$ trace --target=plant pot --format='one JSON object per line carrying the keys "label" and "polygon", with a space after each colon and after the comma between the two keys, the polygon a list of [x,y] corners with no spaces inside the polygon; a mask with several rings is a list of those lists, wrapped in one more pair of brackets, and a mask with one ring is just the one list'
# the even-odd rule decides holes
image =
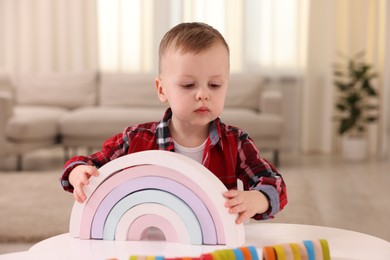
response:
{"label": "plant pot", "polygon": [[355,137],[343,137],[342,140],[342,157],[347,160],[352,161],[361,161],[367,158],[367,140],[363,138]]}

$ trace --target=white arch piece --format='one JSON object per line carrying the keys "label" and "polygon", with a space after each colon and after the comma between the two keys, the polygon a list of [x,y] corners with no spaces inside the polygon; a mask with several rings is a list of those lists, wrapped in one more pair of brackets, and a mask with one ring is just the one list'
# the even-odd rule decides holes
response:
{"label": "white arch piece", "polygon": [[[113,174],[123,169],[139,165],[148,164],[161,166],[169,168],[179,172],[191,179],[204,189],[205,194],[213,201],[214,207],[209,209],[210,212],[216,212],[221,216],[220,220],[215,222],[216,233],[222,235],[222,241],[217,241],[222,244],[226,244],[229,247],[235,247],[243,245],[245,241],[244,229],[243,224],[236,224],[235,221],[237,214],[229,214],[224,206],[225,200],[222,194],[227,190],[223,183],[212,173],[202,165],[187,157],[176,153],[158,150],[150,150],[126,155],[111,161],[99,169],[99,176],[90,178],[90,184],[85,187],[84,190],[88,200],[93,192],[108,178]],[[82,203],[75,202],[72,211],[70,223],[70,234],[75,237],[79,237],[81,218],[86,202]]]}

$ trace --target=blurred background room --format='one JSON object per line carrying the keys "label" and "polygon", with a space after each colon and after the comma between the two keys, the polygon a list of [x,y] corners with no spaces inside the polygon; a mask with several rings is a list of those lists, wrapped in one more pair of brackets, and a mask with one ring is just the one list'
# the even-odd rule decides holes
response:
{"label": "blurred background room", "polygon": [[208,23],[222,33],[230,47],[231,91],[226,100],[226,114],[221,115],[222,119],[245,129],[256,139],[256,144],[264,157],[277,166],[287,184],[289,202],[284,210],[272,220],[266,221],[328,226],[362,232],[390,241],[390,190],[387,186],[390,181],[389,139],[390,133],[390,0],[97,0],[0,0],[0,253],[26,250],[33,244],[48,237],[67,232],[74,197],[63,191],[58,181],[66,158],[75,154],[86,154],[99,148],[99,144],[113,134],[121,132],[125,126],[152,120],[159,121],[165,108],[160,104],[155,93],[154,79],[158,72],[158,45],[165,32],[178,23],[195,21]]}

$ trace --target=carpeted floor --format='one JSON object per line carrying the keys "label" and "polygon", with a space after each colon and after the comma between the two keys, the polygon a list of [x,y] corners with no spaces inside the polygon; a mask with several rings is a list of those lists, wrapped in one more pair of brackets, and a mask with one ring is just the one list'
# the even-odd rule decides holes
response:
{"label": "carpeted floor", "polygon": [[15,171],[16,162],[15,158],[7,158],[0,161],[1,170],[0,171],[0,242],[36,242],[54,235],[60,234],[68,231],[68,225],[73,203],[73,196],[69,193],[63,191],[58,181],[64,160],[64,155],[61,147],[56,147],[49,149],[41,149],[26,155],[23,160],[23,167],[25,171],[19,172]]}
{"label": "carpeted floor", "polygon": [[51,171],[44,171],[42,172],[19,172],[13,173],[11,172],[0,174],[0,185],[1,189],[0,204],[1,211],[0,212],[0,242],[36,242],[51,236],[67,232],[70,214],[73,203],[73,198],[71,194],[68,194],[61,190],[58,180],[58,173]]}

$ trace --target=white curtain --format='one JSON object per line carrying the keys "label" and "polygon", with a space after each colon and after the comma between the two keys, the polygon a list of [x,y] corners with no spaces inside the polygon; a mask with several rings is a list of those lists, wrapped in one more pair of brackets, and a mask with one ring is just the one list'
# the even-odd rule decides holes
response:
{"label": "white curtain", "polygon": [[153,73],[157,72],[158,46],[163,34],[178,23],[196,21],[207,23],[219,30],[229,43],[231,51],[231,71],[239,73],[248,72],[270,75],[277,71],[284,74],[301,73],[305,65],[306,43],[307,12],[308,0],[244,0],[151,0],[98,0],[99,26],[99,45],[100,67],[102,71],[117,71],[131,73]]}
{"label": "white curtain", "polygon": [[389,123],[389,109],[388,105],[389,91],[389,48],[389,24],[390,6],[387,0],[330,0],[328,1],[312,1],[310,7],[307,72],[303,91],[302,116],[302,151],[307,152],[329,153],[336,150],[340,141],[335,129],[335,123],[332,119],[334,111],[334,92],[335,88],[332,82],[332,63],[336,61],[336,52],[341,51],[349,55],[353,55],[362,50],[366,51],[366,60],[374,65],[374,69],[378,72],[379,77],[375,84],[380,95],[380,121],[370,127],[368,137],[370,154],[383,156],[387,149],[387,135],[386,130]]}
{"label": "white curtain", "polygon": [[11,73],[41,73],[70,72],[84,70],[96,70],[98,62],[97,51],[97,25],[96,0],[0,0],[0,67]]}
{"label": "white curtain", "polygon": [[[154,58],[153,53],[154,28],[153,24],[154,10],[154,1],[148,0],[98,0],[98,18],[100,70],[106,72],[133,72],[140,73],[152,71]],[[165,19],[169,18],[164,14]]]}

